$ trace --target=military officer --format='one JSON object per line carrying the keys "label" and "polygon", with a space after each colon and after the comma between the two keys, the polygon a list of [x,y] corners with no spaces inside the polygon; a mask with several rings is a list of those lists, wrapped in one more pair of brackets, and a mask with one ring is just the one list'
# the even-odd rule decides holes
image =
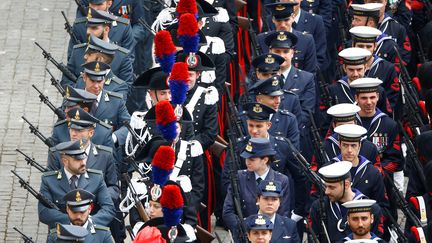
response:
{"label": "military officer", "polygon": [[[293,6],[298,3],[272,3],[265,6],[271,10],[272,14],[272,21],[275,26],[275,31],[287,31],[291,32],[296,35],[298,39],[292,65],[297,68],[313,73],[316,71],[317,64],[321,64],[323,57],[320,57],[320,62],[317,61],[317,54],[313,37],[309,34],[298,31],[292,28],[292,23],[294,22],[293,11],[294,13]],[[265,44],[264,39],[272,32],[266,32],[258,35],[257,40],[259,44],[261,49],[264,54],[269,52],[269,48]]]}
{"label": "military officer", "polygon": [[[347,212],[342,206],[342,204],[350,201],[354,201],[368,199],[365,195],[355,188],[351,187],[351,175],[350,171],[352,167],[352,162],[343,161],[342,162],[334,163],[323,167],[318,171],[325,184],[325,198],[315,200],[312,205],[309,218],[313,231],[318,235],[322,235],[325,226],[330,242],[335,242],[349,235],[351,232],[347,224]],[[379,236],[384,232],[378,230],[383,230],[382,225],[382,218],[381,208],[376,204],[372,207],[372,211],[375,220],[370,231]],[[319,210],[325,210],[326,214],[325,223]],[[320,209],[321,204],[323,208]]]}
{"label": "military officer", "polygon": [[[84,90],[72,88],[70,85],[66,87],[64,102],[63,104],[66,115],[66,119],[56,122],[53,129],[52,133],[51,138],[55,145],[62,142],[70,141],[69,127],[68,120],[71,118],[68,115],[69,110],[80,107],[87,112],[91,112],[93,105],[97,98],[97,96]],[[101,145],[109,147],[114,147],[112,139],[112,127],[109,125],[101,121],[98,121],[94,130],[94,134],[90,140],[95,144]]]}
{"label": "military officer", "polygon": [[361,155],[359,153],[361,146],[361,137],[366,134],[367,130],[363,127],[355,124],[344,124],[335,128],[335,132],[339,135],[339,141],[341,153],[332,159],[333,162],[337,163],[341,161],[347,161],[352,163],[352,167],[350,171],[351,175],[352,187],[359,190],[369,198],[377,201],[381,208],[388,207],[388,200],[385,191],[383,176],[379,170],[374,167],[373,163]]}
{"label": "military officer", "polygon": [[110,66],[101,62],[96,61],[94,62],[90,62],[83,65],[84,68],[83,79],[85,83],[85,90],[97,96],[97,99],[95,103],[95,109],[92,109],[92,115],[110,125],[113,126],[113,131],[112,138],[116,148],[125,144],[127,133],[127,129],[123,126],[125,121],[130,121],[130,116],[125,106],[125,102],[122,98],[122,95],[114,92],[106,91],[104,88],[105,75]]}
{"label": "military officer", "polygon": [[[343,59],[343,69],[345,72],[347,74],[335,83],[329,86],[329,93],[337,103],[354,103],[355,99],[354,98],[355,90],[350,89],[350,83],[357,79],[365,77],[366,68],[366,64],[371,55],[371,53],[367,50],[360,48],[353,47],[345,49],[339,52],[339,56]],[[387,102],[387,99],[383,88],[381,86],[379,89],[380,99],[377,105],[382,111],[388,114],[392,114],[392,110],[390,106]]]}
{"label": "military officer", "polygon": [[[68,117],[70,117],[69,126],[70,141],[85,140],[86,142],[83,146],[88,157],[86,159],[86,164],[87,168],[103,171],[105,184],[106,184],[112,200],[114,201],[118,200],[119,194],[119,189],[117,185],[118,179],[118,167],[112,153],[112,148],[92,143],[91,139],[95,132],[94,129],[98,120],[80,108],[73,108],[68,113]],[[54,148],[51,148],[48,157],[48,161],[47,168],[50,170],[59,170],[62,168],[61,159],[61,153]]]}
{"label": "military officer", "polygon": [[76,242],[84,242],[85,238],[89,233],[86,229],[80,226],[62,224],[58,223],[56,225],[56,238],[57,238],[55,242],[59,243]]}
{"label": "military officer", "polygon": [[[100,38],[105,35],[110,41],[119,46],[123,47],[132,52],[133,52],[135,43],[132,30],[129,19],[127,19],[113,15],[108,12],[108,8],[104,9],[101,8],[97,9],[90,8],[94,5],[90,5],[87,16],[78,18],[74,22],[72,28],[75,35],[80,43],[75,43],[72,38],[69,43],[68,54],[69,58],[72,51],[74,45],[87,42],[88,36],[88,29],[95,28],[99,29],[102,28],[98,36]],[[98,2],[103,2],[100,0],[94,0]]]}
{"label": "military officer", "polygon": [[[391,106],[394,111],[399,99],[399,89],[400,91],[398,74],[396,72],[394,64],[373,54],[371,58],[368,59],[366,64],[367,68],[365,73],[365,77],[369,77],[378,78],[383,81],[383,87],[385,91]],[[351,36],[353,41],[352,43],[353,47],[363,48],[373,53],[377,50],[377,44],[375,39],[383,33],[381,31],[375,28],[366,26],[358,26],[350,29]]]}
{"label": "military officer", "polygon": [[245,222],[247,230],[247,237],[251,243],[269,243],[272,237],[272,233],[274,229],[274,225],[273,224],[270,220],[268,216],[261,214],[256,214],[250,216],[245,219]]}
{"label": "military officer", "polygon": [[64,195],[73,189],[80,188],[87,190],[95,195],[94,208],[92,211],[92,219],[95,224],[106,226],[112,221],[115,213],[114,205],[109,195],[109,193],[103,178],[103,174],[100,170],[87,169],[85,164],[86,154],[83,146],[85,142],[81,140],[67,142],[61,143],[56,146],[56,150],[61,151],[61,160],[63,164],[63,168],[57,171],[53,171],[47,172],[42,175],[42,180],[39,192],[59,207],[60,211],[46,206],[39,202],[38,205],[39,219],[42,223],[46,224],[51,228],[55,227],[55,223],[69,223],[69,219],[65,207]]}
{"label": "military officer", "polygon": [[280,215],[276,213],[280,205],[282,186],[278,181],[265,180],[260,183],[258,195],[257,200],[258,207],[259,209],[258,213],[267,215],[270,219],[274,226],[274,229],[272,233],[272,237],[270,242],[276,243],[281,241],[288,242],[295,242],[299,243],[301,242],[297,231],[296,222],[286,217]]}
{"label": "military officer", "polygon": [[363,240],[368,239],[373,240],[376,242],[386,242],[380,238],[370,231],[372,225],[374,221],[374,216],[372,212],[372,207],[375,203],[375,200],[365,199],[359,200],[349,201],[342,204],[347,210],[347,223],[352,233],[344,238],[341,242],[347,242],[351,240]]}
{"label": "military officer", "polygon": [[[64,200],[66,203],[66,210],[70,221],[72,225],[79,226],[87,230],[89,234],[84,238],[84,242],[88,242],[115,243],[111,235],[109,228],[97,225],[94,224],[92,220],[89,216],[92,208],[92,204],[95,197],[92,193],[87,191],[83,189],[76,189],[70,191],[64,196]],[[57,228],[50,229],[50,234],[48,237],[47,242],[56,242],[56,239],[58,239],[57,232]]]}
{"label": "military officer", "polygon": [[[280,182],[283,186],[281,196],[281,206],[278,211],[279,215],[288,216],[290,213],[290,202],[292,195],[290,192],[290,185],[288,177],[280,173],[273,170],[270,165],[276,152],[273,148],[269,140],[265,138],[251,138],[244,149],[240,156],[246,160],[246,170],[241,170],[237,171],[239,191],[243,215],[245,218],[259,211],[256,204],[256,199],[258,192],[258,186],[262,180],[272,180]],[[223,219],[226,225],[232,232],[234,241],[238,242],[239,233],[238,229],[239,225],[235,209],[233,203],[233,196],[231,186],[230,184],[225,200],[223,210]]]}

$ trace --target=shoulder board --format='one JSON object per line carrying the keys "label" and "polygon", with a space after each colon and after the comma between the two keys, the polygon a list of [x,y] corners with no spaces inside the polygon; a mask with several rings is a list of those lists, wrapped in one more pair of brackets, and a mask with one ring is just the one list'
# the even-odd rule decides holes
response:
{"label": "shoulder board", "polygon": [[60,121],[59,121],[54,124],[54,128],[55,127],[62,124],[66,123],[68,121],[65,119]]}
{"label": "shoulder board", "polygon": [[111,78],[112,81],[118,84],[121,84],[125,82],[125,81],[121,79],[116,76],[115,76]]}
{"label": "shoulder board", "polygon": [[126,18],[121,17],[117,17],[116,20],[118,22],[123,24],[128,25],[130,24],[130,20]]}
{"label": "shoulder board", "polygon": [[315,13],[310,14],[313,16],[315,16]]}
{"label": "shoulder board", "polygon": [[119,46],[118,47],[118,51],[119,51],[125,54],[129,54],[130,51],[126,48]]}
{"label": "shoulder board", "polygon": [[90,173],[98,174],[102,175],[104,173],[100,170],[99,170],[87,168],[87,172]]}
{"label": "shoulder board", "polygon": [[79,17],[81,18],[76,18],[74,22],[74,24],[84,23],[87,22],[87,17]]}
{"label": "shoulder board", "polygon": [[295,93],[289,90],[285,89],[283,89],[283,92],[287,94],[296,95]]}
{"label": "shoulder board", "polygon": [[123,99],[123,95],[120,93],[109,91],[107,91],[107,94],[110,96],[117,97],[115,98]]}
{"label": "shoulder board", "polygon": [[244,141],[247,137],[248,136],[243,136],[245,137],[238,138],[237,141],[238,142]]}
{"label": "shoulder board", "polygon": [[286,115],[290,115],[290,112],[287,110],[283,110],[279,109],[279,112],[282,114]]}
{"label": "shoulder board", "polygon": [[113,152],[112,148],[107,146],[101,145],[95,145],[95,147],[99,150],[101,150],[112,153]]}
{"label": "shoulder board", "polygon": [[99,125],[100,125],[108,129],[112,129],[112,126],[107,123],[103,121],[99,121]]}
{"label": "shoulder board", "polygon": [[94,225],[94,229],[99,230],[110,231],[109,227],[107,227],[99,225]]}
{"label": "shoulder board", "polygon": [[274,138],[277,140],[281,141],[285,141],[285,139],[281,136],[275,136]]}
{"label": "shoulder board", "polygon": [[49,176],[57,175],[58,173],[58,171],[47,171],[49,172],[44,172],[43,175],[44,177]]}
{"label": "shoulder board", "polygon": [[81,44],[77,44],[73,46],[73,49],[78,49],[79,48],[86,47],[88,43],[79,43]]}

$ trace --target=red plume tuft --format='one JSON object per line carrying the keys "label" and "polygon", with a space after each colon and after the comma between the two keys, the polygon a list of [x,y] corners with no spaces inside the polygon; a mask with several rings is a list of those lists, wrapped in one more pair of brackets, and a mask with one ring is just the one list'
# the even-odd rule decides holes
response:
{"label": "red plume tuft", "polygon": [[165,30],[160,30],[162,31],[157,32],[154,38],[155,46],[155,54],[157,57],[161,57],[164,55],[168,55],[174,52],[176,52],[176,49],[174,45],[171,37],[170,32],[169,32]]}
{"label": "red plume tuft", "polygon": [[197,21],[194,15],[187,13],[188,14],[183,14],[179,19],[179,21],[177,33],[178,36],[194,36],[198,33],[198,29],[199,30]]}
{"label": "red plume tuft", "polygon": [[161,101],[157,103],[155,108],[156,110],[156,124],[161,125],[165,125],[171,122],[176,121],[176,117],[174,113],[174,110],[170,102],[168,101]]}
{"label": "red plume tuft", "polygon": [[170,80],[183,80],[187,81],[188,79],[188,65],[184,62],[176,62],[173,66],[170,76]]}
{"label": "red plume tuft", "polygon": [[178,17],[180,17],[184,14],[189,13],[194,15],[194,16],[198,14],[197,3],[196,5],[196,0],[180,0],[178,4],[177,3],[176,11],[178,15]]}
{"label": "red plume tuft", "polygon": [[184,200],[179,186],[173,185],[167,185],[163,187],[162,195],[160,199],[160,202],[163,208],[175,209],[182,208],[184,205]]}
{"label": "red plume tuft", "polygon": [[175,157],[175,153],[172,147],[170,146],[160,146],[156,152],[152,160],[152,166],[158,167],[159,169],[168,170],[172,170],[174,167]]}

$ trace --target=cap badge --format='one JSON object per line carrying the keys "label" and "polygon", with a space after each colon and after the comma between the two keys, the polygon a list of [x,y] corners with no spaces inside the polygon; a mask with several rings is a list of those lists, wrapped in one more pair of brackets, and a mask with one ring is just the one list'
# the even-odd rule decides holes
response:
{"label": "cap badge", "polygon": [[161,197],[162,191],[159,185],[155,184],[151,189],[150,193],[151,195],[152,200],[155,201],[156,201]]}
{"label": "cap badge", "polygon": [[268,191],[276,191],[276,187],[273,182],[270,182],[266,185],[265,190]]}
{"label": "cap badge", "polygon": [[273,82],[272,80],[272,86],[278,86],[279,84],[279,80],[278,82],[277,78],[274,78]]}
{"label": "cap badge", "polygon": [[81,196],[79,191],[77,191],[76,196],[76,202],[78,202],[82,201]]}
{"label": "cap badge", "polygon": [[283,41],[287,40],[287,35],[286,35],[282,32],[280,32],[277,37],[278,42],[279,41]]}
{"label": "cap badge", "polygon": [[187,63],[189,68],[196,68],[194,67],[198,66],[198,60],[196,56],[194,55],[196,54],[191,53],[186,59],[186,63]]}
{"label": "cap badge", "polygon": [[258,215],[258,216],[255,220],[255,224],[258,225],[265,225],[266,223],[265,219],[260,215]]}
{"label": "cap badge", "polygon": [[80,140],[80,150],[84,150],[85,147],[85,143],[84,145],[83,140]]}
{"label": "cap badge", "polygon": [[70,93],[69,88],[70,87],[66,86],[65,95],[66,98],[70,97]]}
{"label": "cap badge", "polygon": [[268,64],[273,64],[275,61],[274,57],[273,57],[270,55],[265,58],[265,63]]}
{"label": "cap badge", "polygon": [[286,9],[284,5],[280,4],[276,6],[275,9],[277,11],[282,11]]}
{"label": "cap badge", "polygon": [[79,110],[77,110],[74,118],[76,120],[80,120],[80,115]]}
{"label": "cap badge", "polygon": [[245,150],[248,152],[252,152],[253,148],[251,143],[249,142],[246,147]]}
{"label": "cap badge", "polygon": [[261,113],[263,111],[261,106],[258,104],[257,104],[253,107],[253,111],[256,113]]}
{"label": "cap badge", "polygon": [[100,72],[101,71],[100,68],[99,62],[97,62],[94,70],[96,72]]}

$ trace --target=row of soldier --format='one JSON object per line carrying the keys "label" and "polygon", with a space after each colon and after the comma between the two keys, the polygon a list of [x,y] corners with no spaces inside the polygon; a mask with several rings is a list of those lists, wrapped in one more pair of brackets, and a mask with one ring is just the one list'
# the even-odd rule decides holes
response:
{"label": "row of soldier", "polygon": [[[103,237],[110,242],[108,226],[116,242],[122,242],[126,236],[124,213],[129,213],[131,234],[139,242],[152,241],[144,237],[150,229],[145,227],[167,224],[153,219],[166,216],[160,202],[163,183],[155,183],[153,162],[160,146],[173,147],[175,157],[169,178],[180,185],[185,203],[182,220],[164,230],[159,229],[163,237],[177,242],[203,240],[198,233],[211,231],[210,216],[214,210],[218,225],[227,226],[236,242],[258,242],[253,233],[254,225],[272,227],[271,242],[286,240],[299,242],[305,231],[314,240],[333,242],[359,238],[377,240],[403,237],[398,230],[396,208],[406,206],[398,193],[403,187],[405,159],[401,150],[401,134],[405,129],[415,136],[423,164],[428,161],[428,131],[425,114],[415,121],[418,95],[403,66],[411,60],[408,38],[403,26],[385,13],[386,3],[351,4],[351,44],[346,42],[337,59],[329,20],[303,10],[304,2],[284,1],[265,5],[270,14],[264,20],[272,32],[260,33],[256,38],[257,56],[252,59],[245,92],[236,104],[230,99],[226,108],[222,96],[230,98],[236,79],[227,89],[229,59],[235,59],[234,44],[236,29],[233,19],[230,1],[176,1],[144,7],[146,1],[129,1],[90,0],[88,5],[78,0],[77,18],[71,29],[67,68],[72,74],[64,73],[59,90],[64,89],[64,101],[61,106],[65,119],[58,120],[47,143],[51,145],[47,166],[40,189],[41,194],[61,210],[54,209],[45,202],[39,202],[39,220],[53,229],[69,223],[85,226],[91,233],[86,237]],[[429,210],[419,198],[409,199],[427,192],[429,188],[413,168],[409,168],[410,183],[406,197],[421,211]],[[420,228],[415,218],[408,216],[406,233],[411,240],[424,238],[421,227],[427,225],[427,216],[422,214]],[[427,92],[430,63],[426,63],[418,70],[428,115],[431,111],[431,92]],[[350,209],[354,213],[368,213],[369,225],[356,228]],[[147,205],[151,220],[141,216],[138,200]],[[132,176],[132,171],[137,171],[142,179],[130,184],[123,175]],[[229,137],[229,150],[221,152],[228,144],[219,135]],[[168,233],[177,227],[182,230],[179,235]],[[160,13],[146,25],[153,11]],[[230,116],[229,122],[222,119],[227,110]],[[161,66],[148,69],[155,60]],[[175,107],[173,116],[167,103]],[[338,80],[327,87],[329,80]],[[308,217],[310,222],[305,226],[304,219]],[[77,195],[88,195],[87,200]],[[408,135],[403,144],[410,142]],[[223,129],[226,122],[230,129]]]}

